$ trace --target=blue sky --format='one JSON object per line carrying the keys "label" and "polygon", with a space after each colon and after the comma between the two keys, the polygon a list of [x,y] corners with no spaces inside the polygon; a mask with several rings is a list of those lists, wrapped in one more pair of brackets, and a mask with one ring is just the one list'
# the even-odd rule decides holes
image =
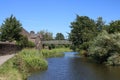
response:
{"label": "blue sky", "polygon": [[39,32],[41,30],[46,30],[53,33],[54,37],[58,32],[63,33],[67,38],[67,32],[70,32],[70,27],[69,27],[71,22],[75,20],[77,14],[81,16],[87,16],[95,20],[100,16],[103,17],[104,21],[109,22],[112,20],[116,20],[120,19],[120,0],[0,0],[0,25],[2,24],[5,19],[5,18],[10,17],[11,13],[12,14],[21,22],[23,27],[27,30],[29,31],[34,30],[35,32]]}

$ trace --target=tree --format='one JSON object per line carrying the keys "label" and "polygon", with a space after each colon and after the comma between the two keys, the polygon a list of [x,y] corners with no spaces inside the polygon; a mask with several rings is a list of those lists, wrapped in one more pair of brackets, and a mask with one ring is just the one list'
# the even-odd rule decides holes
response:
{"label": "tree", "polygon": [[1,39],[1,26],[0,28],[0,41]]}
{"label": "tree", "polygon": [[21,26],[22,26],[20,22],[16,19],[16,16],[15,18],[12,14],[10,17],[6,18],[6,19],[2,25],[1,28],[1,36],[0,36],[2,41],[10,41],[19,40],[21,30]]}
{"label": "tree", "polygon": [[92,42],[92,44],[89,48],[89,56],[93,58],[96,62],[101,63],[107,62],[108,64],[113,65],[119,64],[120,66],[120,43],[119,45],[120,41],[120,33],[110,34],[106,31],[104,29]]}
{"label": "tree", "polygon": [[61,33],[57,33],[55,39],[58,40],[64,40],[65,39],[63,34]]}
{"label": "tree", "polygon": [[111,21],[109,25],[109,27],[107,27],[107,29],[108,33],[112,34],[110,33],[120,32],[120,20],[115,20],[117,21]]}
{"label": "tree", "polygon": [[96,24],[98,31],[102,31],[105,25],[105,23],[102,18],[103,17],[98,17],[96,23]]}
{"label": "tree", "polygon": [[89,46],[89,41],[93,39],[93,37],[97,35],[96,31],[97,33],[97,30],[96,25],[94,20],[93,20],[86,16],[78,16],[77,14],[77,17],[75,21],[71,23],[71,27],[70,25],[71,31],[69,35],[69,39],[72,41],[73,45],[72,47],[75,51],[75,49],[82,49],[87,50]]}
{"label": "tree", "polygon": [[[1,27],[0,27],[0,33],[1,33]],[[1,26],[1,25],[0,25]]]}
{"label": "tree", "polygon": [[46,30],[42,30],[38,33],[42,35],[44,41],[45,40],[53,40],[53,33],[46,31],[48,30],[44,31]]}
{"label": "tree", "polygon": [[28,38],[25,36],[21,36],[19,42],[18,40],[16,44],[20,47],[23,48],[28,47]]}

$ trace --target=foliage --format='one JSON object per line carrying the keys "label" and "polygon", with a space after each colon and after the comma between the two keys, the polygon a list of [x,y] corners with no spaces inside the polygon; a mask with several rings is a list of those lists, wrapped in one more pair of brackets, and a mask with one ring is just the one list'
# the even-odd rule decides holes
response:
{"label": "foliage", "polygon": [[43,44],[43,48],[46,49],[46,48],[50,50],[55,48],[55,45],[53,44]]}
{"label": "foliage", "polygon": [[[1,33],[1,27],[0,27],[0,33]],[[1,25],[0,25],[1,26]]]}
{"label": "foliage", "polygon": [[62,53],[56,53],[58,52],[51,50],[46,50],[48,49],[44,50],[41,51],[42,55],[46,57],[46,58],[51,57],[57,57],[64,56],[64,54]]}
{"label": "foliage", "polygon": [[94,20],[93,20],[86,16],[78,16],[77,14],[77,17],[75,21],[71,23],[71,33],[69,34],[69,38],[72,42],[73,44],[72,49],[73,47],[76,51],[77,47],[79,50],[81,48],[87,50],[88,46],[85,46],[84,48],[84,43],[86,43],[87,41],[87,45],[89,41],[91,41],[97,34],[97,28]]}
{"label": "foliage", "polygon": [[56,49],[46,50],[48,49],[43,49],[41,52],[44,57],[57,57],[64,56],[63,52],[65,52],[72,51],[68,48],[54,48]]}
{"label": "foliage", "polygon": [[110,22],[109,28],[108,26],[107,29],[108,33],[111,33],[109,34],[113,33],[120,32],[120,20],[118,20]]}
{"label": "foliage", "polygon": [[11,41],[9,42],[14,41],[15,41],[19,47],[23,48],[28,47],[34,47],[35,45],[35,44],[27,40],[29,39],[27,37],[20,34],[22,30],[22,27],[20,26],[22,26],[20,22],[16,19],[16,16],[15,18],[12,14],[10,17],[5,20],[1,27],[1,33],[0,37],[1,41]]}
{"label": "foliage", "polygon": [[80,50],[78,54],[76,55],[84,57],[88,57],[88,52],[85,50]]}
{"label": "foliage", "polygon": [[60,45],[55,45],[56,48],[69,48],[69,44],[58,44]]}
{"label": "foliage", "polygon": [[[22,80],[26,79],[28,75],[35,71],[42,70],[48,69],[47,68],[48,66],[47,62],[41,54],[42,53],[38,53],[40,52],[34,49],[23,49],[22,51],[13,58],[9,60],[4,64],[0,67],[0,77],[6,78],[8,79],[7,80]],[[8,78],[6,77],[8,77],[8,72],[10,77]],[[16,79],[11,78],[13,77]],[[16,73],[13,73],[14,72]]]}
{"label": "foliage", "polygon": [[96,26],[98,31],[100,32],[104,29],[105,25],[105,21],[103,21],[102,17],[98,17],[96,21]]}
{"label": "foliage", "polygon": [[33,42],[29,41],[28,42],[28,46],[26,47],[30,48],[34,48],[35,46],[35,44]]}
{"label": "foliage", "polygon": [[35,44],[33,42],[29,41],[27,37],[22,35],[21,35],[20,39],[15,43],[21,48],[27,48],[25,47],[31,48],[35,47]]}
{"label": "foliage", "polygon": [[6,19],[2,25],[1,28],[1,34],[0,39],[3,41],[10,41],[19,40],[21,29],[21,24],[16,18],[16,16],[15,18],[12,14],[10,17],[6,18]]}
{"label": "foliage", "polygon": [[53,33],[46,31],[48,30],[44,31],[46,30],[42,30],[38,33],[42,35],[42,39],[45,40],[53,40]]}
{"label": "foliage", "polygon": [[116,66],[114,65],[120,66],[120,54],[113,54],[113,55],[109,57],[107,61],[107,65],[111,65]]}
{"label": "foliage", "polygon": [[89,55],[95,60],[100,63],[108,62],[108,61],[112,59],[113,58],[109,58],[113,56],[113,55],[120,54],[120,33],[110,34],[109,34],[105,31],[104,31],[98,35],[93,41],[92,44],[89,49]]}
{"label": "foliage", "polygon": [[23,76],[21,74],[17,69],[13,68],[14,63],[13,65],[13,59],[8,60],[5,64],[4,63],[1,67],[0,65],[0,80],[23,80],[21,77]]}
{"label": "foliage", "polygon": [[18,40],[16,44],[22,48],[27,47],[28,39],[26,36],[22,36],[22,34],[19,40],[19,42]]}
{"label": "foliage", "polygon": [[63,34],[61,33],[57,33],[55,39],[58,40],[64,40],[65,39]]}
{"label": "foliage", "polygon": [[17,55],[15,59],[17,59],[14,61],[17,61],[13,64],[17,65],[15,66],[19,68],[17,69],[21,69],[19,70],[24,72],[25,70],[30,73],[34,71],[41,70],[43,70],[47,68],[47,62],[46,62],[41,54],[41,52],[40,54],[37,50],[33,49],[29,50],[30,49],[26,49],[22,50],[18,56]]}

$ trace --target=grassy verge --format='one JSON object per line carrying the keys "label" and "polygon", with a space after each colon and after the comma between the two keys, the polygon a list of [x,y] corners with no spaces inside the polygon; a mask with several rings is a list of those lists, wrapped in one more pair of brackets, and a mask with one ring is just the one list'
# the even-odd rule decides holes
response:
{"label": "grassy verge", "polygon": [[35,71],[39,70],[43,70],[47,69],[48,64],[47,63],[47,62],[39,52],[40,51],[38,51],[34,49],[25,49],[23,50],[16,55],[16,56],[9,60],[4,64],[0,67],[0,78],[1,78],[0,80],[5,80],[3,79],[8,80],[25,80],[28,75]]}
{"label": "grassy verge", "polygon": [[43,56],[47,58],[54,57],[59,57],[64,56],[63,52],[65,52],[72,51],[68,48],[57,48],[55,49],[49,50],[43,49],[41,52]]}
{"label": "grassy verge", "polygon": [[36,71],[41,70],[46,70],[48,66],[48,64],[46,60],[45,59],[45,58],[52,57],[64,56],[65,55],[61,53],[67,51],[71,51],[69,49],[65,48],[61,48],[57,49],[49,50],[44,50],[40,51],[33,49],[24,49],[16,55],[16,56],[9,60],[1,66],[0,67],[0,80],[24,80],[28,77],[27,76]]}

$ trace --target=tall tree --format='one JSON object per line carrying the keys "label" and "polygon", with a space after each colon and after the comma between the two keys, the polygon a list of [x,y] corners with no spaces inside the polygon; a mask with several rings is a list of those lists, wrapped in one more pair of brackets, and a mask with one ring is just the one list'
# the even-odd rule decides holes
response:
{"label": "tall tree", "polygon": [[10,41],[19,40],[21,30],[21,26],[22,26],[20,22],[16,19],[16,16],[15,18],[12,14],[10,17],[6,18],[6,19],[2,25],[1,26],[1,36],[0,36],[2,41]]}
{"label": "tall tree", "polygon": [[109,27],[107,27],[108,34],[109,33],[111,33],[120,32],[120,20],[115,20],[117,21],[111,21],[109,25]]}
{"label": "tall tree", "polygon": [[44,31],[46,30],[42,30],[38,33],[42,35],[44,41],[45,40],[53,40],[53,33],[46,31],[48,30]]}
{"label": "tall tree", "polygon": [[64,40],[65,39],[63,34],[61,33],[57,33],[55,39],[58,40]]}
{"label": "tall tree", "polygon": [[96,25],[99,32],[100,30],[100,33],[103,29],[105,25],[105,21],[103,21],[102,17],[98,17],[96,23]]}
{"label": "tall tree", "polygon": [[95,21],[86,16],[81,16],[77,15],[76,20],[73,22],[71,24],[70,29],[71,27],[71,32],[69,36],[71,41],[72,41],[73,45],[73,47],[74,49],[81,48],[85,50],[88,48],[88,43],[92,38],[93,40],[93,38],[96,34],[97,36],[96,29],[97,31]]}
{"label": "tall tree", "polygon": [[0,35],[1,33],[1,26],[0,28]]}

